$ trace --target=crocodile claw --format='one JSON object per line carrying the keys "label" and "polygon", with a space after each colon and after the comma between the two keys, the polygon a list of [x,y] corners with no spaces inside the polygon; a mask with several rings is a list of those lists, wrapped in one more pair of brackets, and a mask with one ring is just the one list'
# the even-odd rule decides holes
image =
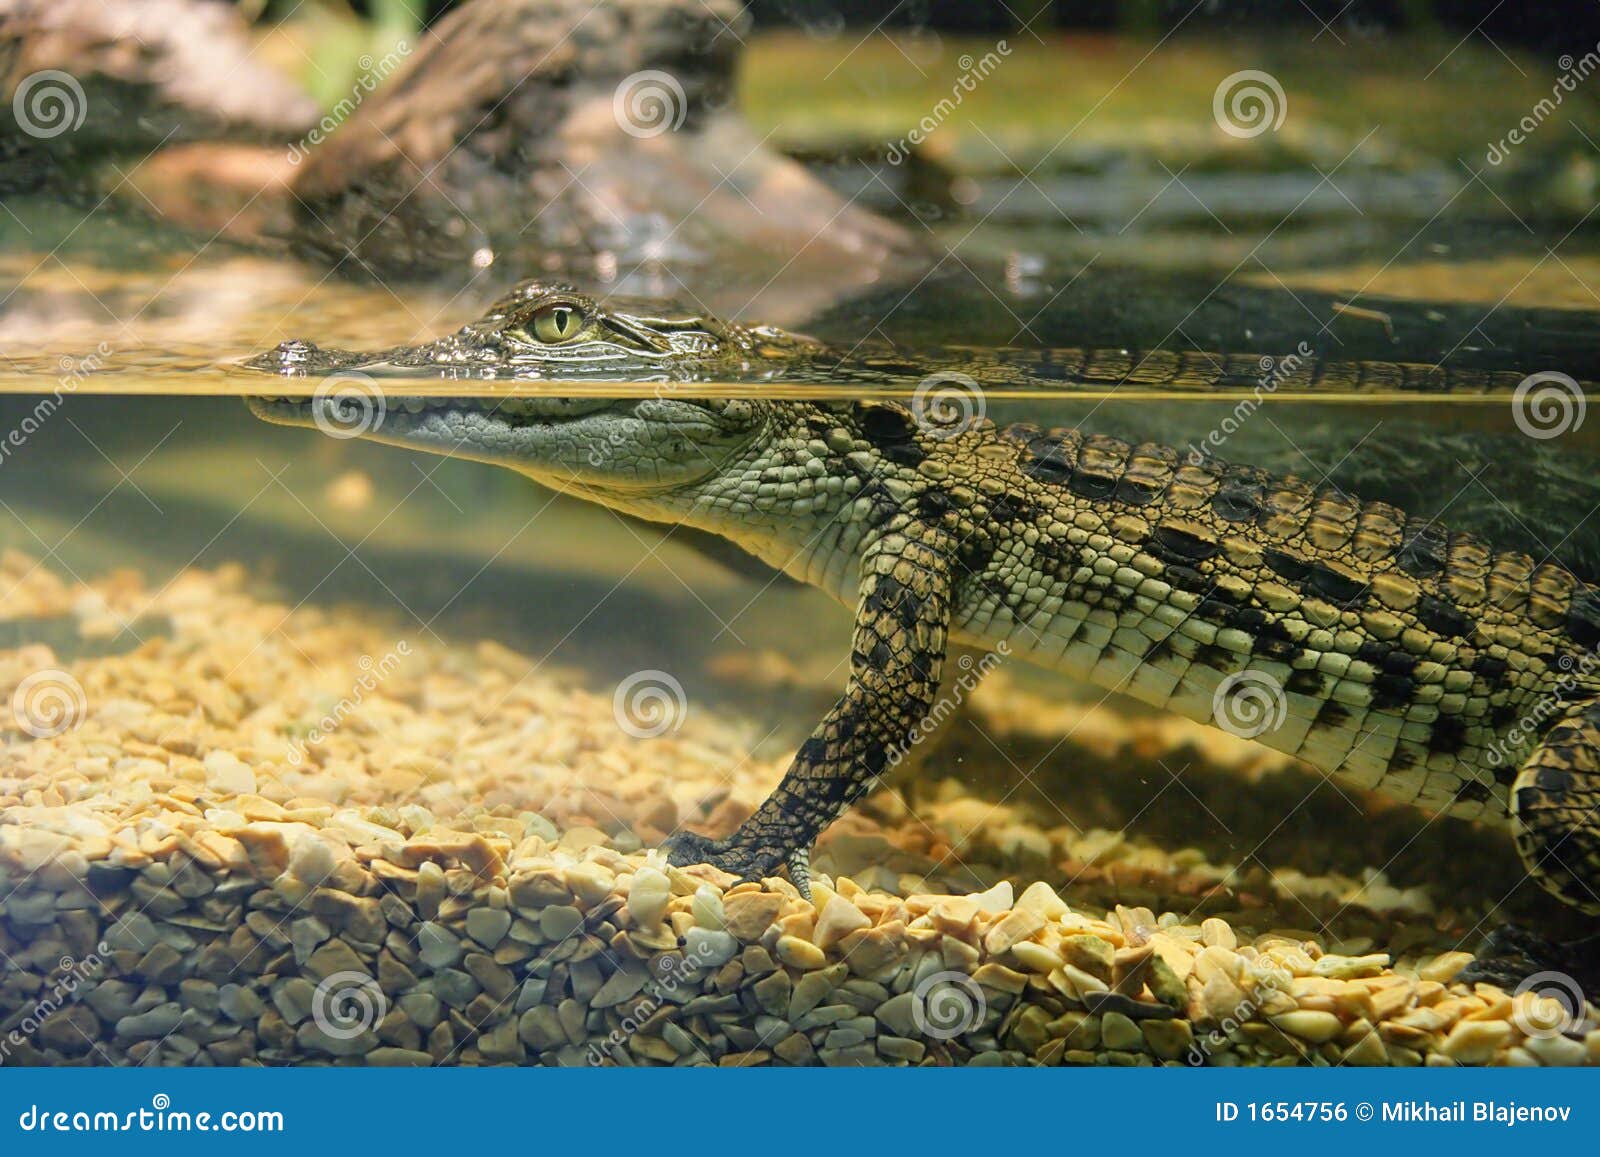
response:
{"label": "crocodile claw", "polygon": [[758,880],[774,874],[780,866],[786,867],[791,880],[804,897],[810,899],[809,850],[803,848],[785,855],[781,849],[775,851],[752,846],[734,839],[716,840],[687,831],[680,830],[667,838],[661,846],[670,864],[680,867],[695,864],[707,864],[746,880]]}

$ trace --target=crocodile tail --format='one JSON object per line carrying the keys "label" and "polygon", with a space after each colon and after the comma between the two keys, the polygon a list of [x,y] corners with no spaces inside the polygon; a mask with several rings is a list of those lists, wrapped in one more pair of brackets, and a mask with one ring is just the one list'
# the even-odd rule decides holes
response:
{"label": "crocodile tail", "polygon": [[1539,746],[1526,758],[1512,788],[1513,831],[1519,851],[1532,877],[1567,903],[1589,913],[1600,914],[1600,699],[1573,706],[1547,733]]}

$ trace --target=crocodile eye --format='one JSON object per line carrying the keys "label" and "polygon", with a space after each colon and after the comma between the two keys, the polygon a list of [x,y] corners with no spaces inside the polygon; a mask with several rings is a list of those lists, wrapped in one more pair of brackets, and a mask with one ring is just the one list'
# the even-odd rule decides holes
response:
{"label": "crocodile eye", "polygon": [[556,303],[540,307],[532,316],[532,332],[539,341],[549,344],[565,343],[575,337],[583,327],[584,317],[580,310],[570,304]]}

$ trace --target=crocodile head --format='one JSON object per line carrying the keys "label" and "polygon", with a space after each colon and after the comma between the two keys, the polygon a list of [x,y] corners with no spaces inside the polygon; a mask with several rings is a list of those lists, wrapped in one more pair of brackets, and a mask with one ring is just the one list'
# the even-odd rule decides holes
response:
{"label": "crocodile head", "polygon": [[[248,400],[253,413],[273,423],[318,427],[337,436],[352,436],[510,467],[545,484],[637,510],[648,495],[682,488],[722,469],[756,439],[773,415],[773,404],[752,399],[691,397],[679,392],[683,384],[774,377],[826,347],[774,328],[723,323],[689,307],[630,299],[598,299],[567,285],[528,281],[497,301],[484,317],[437,341],[367,353],[324,348],[293,340],[244,364],[286,377],[320,379],[310,397],[259,397]],[[585,383],[584,393],[457,396],[430,395],[417,379],[453,381],[550,380]],[[632,386],[625,397],[598,395],[600,381],[662,383],[648,395]]]}

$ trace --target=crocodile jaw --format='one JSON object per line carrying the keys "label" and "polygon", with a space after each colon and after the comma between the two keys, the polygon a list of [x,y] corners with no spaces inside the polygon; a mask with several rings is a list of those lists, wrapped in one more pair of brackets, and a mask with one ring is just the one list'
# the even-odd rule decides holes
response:
{"label": "crocodile jaw", "polygon": [[712,475],[758,435],[760,407],[747,402],[700,403],[675,399],[395,397],[363,393],[302,398],[248,398],[254,415],[274,424],[317,428],[336,437],[353,437],[506,467],[557,489],[581,491],[610,505],[633,507],[636,499],[677,490]]}

